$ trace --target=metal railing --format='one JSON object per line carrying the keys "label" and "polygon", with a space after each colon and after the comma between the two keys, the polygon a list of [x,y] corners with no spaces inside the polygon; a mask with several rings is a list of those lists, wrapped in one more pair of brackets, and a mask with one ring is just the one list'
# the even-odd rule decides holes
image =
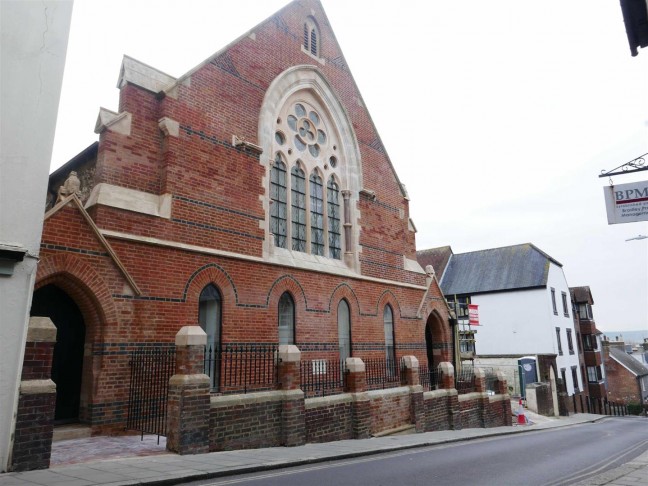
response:
{"label": "metal railing", "polygon": [[205,350],[204,372],[210,377],[212,392],[225,394],[242,393],[275,389],[278,383],[278,360],[277,356],[278,344],[274,343],[224,343],[214,350],[211,346]]}
{"label": "metal railing", "polygon": [[455,373],[455,387],[459,395],[460,394],[465,394],[475,392],[476,388],[475,383],[475,376],[473,367],[464,365],[459,371]]}
{"label": "metal railing", "polygon": [[300,368],[301,388],[307,398],[339,394],[344,392],[346,385],[346,366],[344,362],[338,360],[316,359],[314,360],[301,361]]}
{"label": "metal railing", "polygon": [[420,383],[425,391],[429,391],[436,390],[441,388],[441,375],[437,367],[435,367],[430,370],[427,365],[420,365],[419,370],[419,377]]}
{"label": "metal railing", "polygon": [[403,380],[403,376],[404,370],[401,362],[395,359],[379,358],[369,358],[364,360],[365,365],[367,390],[391,388],[400,386]]}
{"label": "metal railing", "polygon": [[601,398],[583,397],[583,395],[572,395],[573,405],[575,413],[587,413],[616,416],[624,416],[628,415],[628,409],[626,404],[609,401],[605,398]]}
{"label": "metal railing", "polygon": [[143,348],[132,352],[129,360],[130,374],[130,380],[128,406],[127,429],[140,431],[142,438],[145,433],[158,435],[158,444],[160,436],[166,436],[166,420],[169,378],[175,373],[175,347],[165,347]]}

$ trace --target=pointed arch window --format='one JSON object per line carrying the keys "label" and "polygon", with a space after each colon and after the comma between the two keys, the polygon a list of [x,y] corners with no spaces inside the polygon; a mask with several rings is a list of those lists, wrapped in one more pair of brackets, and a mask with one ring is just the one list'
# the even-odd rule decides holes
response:
{"label": "pointed arch window", "polygon": [[270,172],[270,197],[271,201],[270,216],[270,232],[274,235],[275,245],[282,248],[286,248],[287,224],[287,181],[286,166],[280,153],[277,154]]}
{"label": "pointed arch window", "polygon": [[210,365],[206,367],[206,373],[210,378],[212,390],[218,390],[220,382],[220,359],[221,337],[222,324],[221,319],[222,300],[219,290],[212,284],[208,284],[201,292],[199,299],[199,323],[201,327],[207,335],[206,362]]}
{"label": "pointed arch window", "polygon": [[344,363],[347,358],[351,356],[351,335],[350,310],[347,301],[343,299],[340,302],[338,306],[338,328],[339,350],[339,357],[341,362]]}
{"label": "pointed arch window", "polygon": [[395,342],[394,329],[393,312],[390,305],[385,305],[383,316],[385,341],[385,352],[387,363],[387,370],[396,370],[396,361]]}
{"label": "pointed arch window", "polygon": [[279,344],[295,344],[295,308],[293,299],[289,292],[284,292],[280,298],[278,306],[278,322]]}
{"label": "pointed arch window", "polygon": [[332,177],[330,177],[327,186],[327,206],[329,254],[330,258],[341,259],[341,243],[340,220],[340,212],[339,189],[337,184]]}
{"label": "pointed arch window", "polygon": [[306,252],[306,243],[307,239],[306,230],[306,196],[305,175],[303,170],[299,166],[295,165],[291,171],[291,198],[292,220],[292,249],[296,251]]}
{"label": "pointed arch window", "polygon": [[304,24],[304,42],[303,46],[305,50],[314,56],[319,57],[319,30],[317,25],[315,21],[312,17],[308,17]]}
{"label": "pointed arch window", "polygon": [[324,241],[324,208],[323,189],[322,178],[315,173],[310,176],[310,220],[311,254],[323,256],[325,244]]}
{"label": "pointed arch window", "polygon": [[343,198],[346,176],[343,154],[340,150],[339,136],[323,105],[308,92],[300,92],[291,96],[277,114],[273,150],[276,155],[270,167],[269,184],[270,211],[268,233],[274,235],[275,247],[317,256],[340,260],[344,251],[351,253],[353,233],[345,227],[346,219],[352,220],[352,208],[347,197]]}

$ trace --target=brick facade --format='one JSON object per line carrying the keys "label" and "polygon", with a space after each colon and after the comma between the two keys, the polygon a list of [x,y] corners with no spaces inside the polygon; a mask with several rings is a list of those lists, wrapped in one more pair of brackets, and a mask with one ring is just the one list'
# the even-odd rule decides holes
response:
{"label": "brick facade", "polygon": [[[396,359],[409,354],[427,363],[425,325],[432,327],[434,364],[453,360],[448,311],[438,285],[415,263],[415,233],[409,222],[409,200],[387,156],[318,0],[293,2],[177,81],[127,57],[120,78],[119,113],[100,116],[98,147],[81,166],[75,161],[74,169],[84,173],[81,203],[73,197],[56,205],[46,214],[36,290],[53,284],[66,292],[79,307],[86,329],[79,420],[92,426],[93,433],[120,433],[124,428],[129,381],[127,353],[142,346],[171,345],[181,326],[198,324],[199,296],[206,285],[213,284],[221,295],[221,343],[278,343],[278,302],[284,291],[290,294],[295,304],[295,342],[306,359],[336,359],[339,353],[337,304],[344,298],[349,305],[352,355],[363,358],[385,357],[384,310],[387,305],[393,310]],[[301,91],[327,107],[331,130],[341,142],[336,151],[349,170],[339,170],[340,189],[347,200],[343,209],[343,257],[337,260],[275,248],[269,226],[271,151],[273,132],[272,102],[292,81],[305,83]],[[321,41],[317,58],[302,50],[303,22],[309,15],[317,21]],[[128,74],[133,63],[144,70],[143,81]],[[317,169],[337,176],[331,165]],[[233,136],[246,141],[234,147]]]}

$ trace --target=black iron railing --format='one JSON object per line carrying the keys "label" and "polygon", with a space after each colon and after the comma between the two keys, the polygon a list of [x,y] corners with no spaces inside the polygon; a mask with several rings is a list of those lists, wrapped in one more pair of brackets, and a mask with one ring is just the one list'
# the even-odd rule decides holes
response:
{"label": "black iron railing", "polygon": [[429,369],[427,364],[419,366],[419,377],[420,383],[425,391],[429,391],[436,390],[441,388],[441,375],[439,371],[436,367]]}
{"label": "black iron railing", "polygon": [[225,394],[230,393],[247,393],[251,391],[258,391],[275,389],[278,382],[277,351],[278,345],[274,343],[225,343],[216,348],[208,347],[205,351],[205,373],[211,378],[211,391]]}
{"label": "black iron railing", "polygon": [[319,396],[324,396],[343,393],[346,385],[346,368],[345,363],[338,360],[317,359],[315,360],[302,361],[300,365],[301,387],[307,398]]}
{"label": "black iron railing", "polygon": [[132,352],[129,360],[130,374],[130,382],[128,406],[127,429],[140,431],[141,435],[148,434],[155,434],[159,436],[166,436],[166,417],[169,379],[175,372],[175,347],[166,347],[144,348]]}
{"label": "black iron railing", "polygon": [[492,395],[497,393],[497,385],[498,379],[496,371],[492,368],[482,368],[485,374],[485,384],[487,392]]}
{"label": "black iron railing", "polygon": [[402,363],[395,359],[387,358],[369,358],[364,360],[366,373],[366,382],[368,390],[397,387],[401,385],[403,378],[404,369],[402,367]]}
{"label": "black iron railing", "polygon": [[475,381],[474,367],[463,365],[460,370],[455,373],[455,388],[459,394],[465,394],[474,392],[476,390]]}

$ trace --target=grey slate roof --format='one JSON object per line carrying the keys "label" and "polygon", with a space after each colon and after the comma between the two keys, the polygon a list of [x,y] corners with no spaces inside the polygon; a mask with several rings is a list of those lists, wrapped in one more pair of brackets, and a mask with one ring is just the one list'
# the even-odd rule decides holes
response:
{"label": "grey slate roof", "polygon": [[636,376],[643,376],[648,375],[648,367],[643,364],[636,359],[629,355],[624,349],[620,347],[610,346],[609,349],[610,357],[611,357],[628,369]]}
{"label": "grey slate roof", "polygon": [[417,251],[416,256],[418,262],[424,270],[427,265],[432,265],[438,278],[441,278],[445,270],[449,260],[453,253],[450,246],[443,246],[445,247],[433,248],[425,250]]}
{"label": "grey slate roof", "polygon": [[560,263],[530,243],[452,255],[441,280],[442,291],[446,295],[461,295],[546,287],[550,262],[562,267]]}

